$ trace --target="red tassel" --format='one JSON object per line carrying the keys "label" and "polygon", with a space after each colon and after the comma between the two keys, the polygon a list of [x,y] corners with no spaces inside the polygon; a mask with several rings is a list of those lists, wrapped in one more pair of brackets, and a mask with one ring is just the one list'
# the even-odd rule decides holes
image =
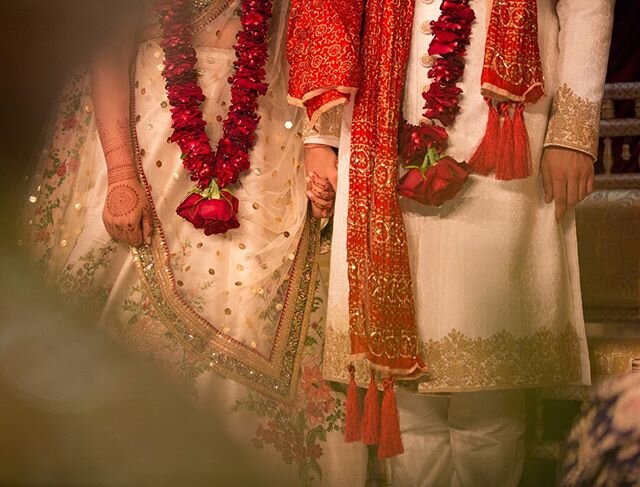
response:
{"label": "red tassel", "polygon": [[352,363],[348,368],[350,375],[350,382],[347,389],[346,399],[345,424],[345,442],[352,442],[359,441],[361,437],[361,415],[357,385],[355,381],[355,368]]}
{"label": "red tassel", "polygon": [[525,106],[524,103],[518,103],[515,108],[513,124],[514,154],[513,152],[513,179],[522,179],[530,176],[531,161],[531,157],[529,145],[528,135],[523,115]]}
{"label": "red tassel", "polygon": [[499,139],[499,154],[496,166],[496,179],[503,180],[512,180],[514,175],[513,166],[514,142],[513,133],[513,121],[510,115],[510,102],[504,102],[499,105],[500,114],[503,119]]}
{"label": "red tassel", "polygon": [[497,111],[490,98],[485,97],[485,101],[487,102],[489,109],[485,133],[479,145],[474,153],[469,160],[469,165],[473,168],[475,172],[482,175],[486,175],[495,170],[498,156],[499,144],[500,118]]}
{"label": "red tassel", "polygon": [[367,445],[376,445],[379,441],[380,417],[380,407],[378,399],[378,389],[376,384],[374,371],[372,369],[371,374],[371,378],[365,398],[364,403],[364,411],[362,421],[362,442]]}
{"label": "red tassel", "polygon": [[394,381],[392,377],[385,380],[383,384],[384,390],[381,411],[380,440],[378,450],[378,457],[382,459],[396,456],[404,452],[401,435],[399,421],[399,416],[395,394],[393,388]]}

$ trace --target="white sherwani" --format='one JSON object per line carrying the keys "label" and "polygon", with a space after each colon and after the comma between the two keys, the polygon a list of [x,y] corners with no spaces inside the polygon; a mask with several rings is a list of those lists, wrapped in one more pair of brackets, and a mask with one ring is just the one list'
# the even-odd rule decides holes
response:
{"label": "white sherwani", "polygon": [[[429,486],[440,485],[517,485],[522,467],[524,422],[523,395],[517,389],[574,383],[589,384],[590,374],[580,291],[575,221],[572,211],[557,223],[553,204],[545,204],[538,166],[545,146],[559,146],[578,150],[596,157],[599,113],[609,47],[613,0],[538,0],[539,42],[547,96],[526,110],[525,115],[534,165],[531,178],[507,182],[474,175],[465,191],[439,208],[426,207],[409,200],[402,201],[408,240],[419,335],[430,374],[409,387],[416,393],[449,392],[451,397],[421,397],[399,393],[401,427],[406,453],[391,462],[393,485]],[[340,144],[339,173],[332,248],[324,370],[326,379],[344,382],[348,380],[349,332],[346,227],[349,176],[351,104],[344,107]],[[449,154],[458,160],[468,160],[484,133],[488,110],[479,90],[490,1],[478,0],[470,2],[476,16],[466,60],[460,113],[450,131]],[[429,22],[438,18],[440,2],[417,0],[403,109],[406,120],[419,124],[423,105],[422,92],[429,87],[428,69],[433,60],[426,54],[432,37]],[[369,375],[364,364],[358,368],[358,382],[365,386]]]}
{"label": "white sherwani", "polygon": [[[439,208],[427,207],[406,199],[402,201],[408,238],[419,333],[430,374],[417,385],[418,392],[448,392],[481,391],[578,383],[589,384],[589,368],[581,301],[574,215],[569,213],[560,224],[555,220],[553,205],[544,204],[539,168],[543,147],[552,145],[572,148],[596,156],[600,98],[603,90],[612,18],[612,0],[538,0],[539,40],[547,97],[526,109],[525,115],[534,165],[532,178],[507,182],[474,175],[465,191]],[[327,379],[345,381],[349,352],[348,327],[348,282],[346,268],[346,227],[351,106],[345,106],[340,147],[339,178],[333,236],[325,372]],[[479,92],[489,3],[482,0],[471,3],[476,15],[466,61],[460,114],[451,128],[449,152],[457,160],[468,160],[484,133],[488,109]],[[419,124],[424,101],[421,94],[429,85],[428,71],[432,59],[426,54],[431,38],[429,22],[439,17],[439,1],[417,0],[403,111],[407,121]],[[369,377],[364,372],[361,377],[364,383]]]}

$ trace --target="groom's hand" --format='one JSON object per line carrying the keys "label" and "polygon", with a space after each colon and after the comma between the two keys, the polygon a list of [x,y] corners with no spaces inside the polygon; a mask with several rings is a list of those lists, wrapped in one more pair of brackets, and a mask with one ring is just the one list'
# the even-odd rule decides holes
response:
{"label": "groom's hand", "polygon": [[594,181],[594,171],[592,159],[586,154],[575,150],[558,147],[547,147],[544,151],[541,166],[541,170],[546,204],[555,201],[556,219],[560,220],[564,215],[567,209],[571,209],[584,199],[593,191]]}

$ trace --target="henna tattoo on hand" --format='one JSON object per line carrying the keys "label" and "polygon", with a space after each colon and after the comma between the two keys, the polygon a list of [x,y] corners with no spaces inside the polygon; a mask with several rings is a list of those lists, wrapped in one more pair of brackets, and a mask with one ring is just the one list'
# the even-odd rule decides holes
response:
{"label": "henna tattoo on hand", "polygon": [[311,192],[307,192],[307,195],[312,205],[321,210],[328,210],[332,208],[334,204],[333,201],[329,202],[326,202],[319,198],[314,194]]}
{"label": "henna tattoo on hand", "polygon": [[319,176],[315,173],[311,176],[311,180],[314,185],[326,191],[333,191],[333,186],[332,188],[331,184],[327,178]]}
{"label": "henna tattoo on hand", "polygon": [[313,190],[316,195],[316,196],[323,200],[328,201],[332,201],[335,197],[335,193],[326,191],[318,191],[320,192]]}
{"label": "henna tattoo on hand", "polygon": [[106,156],[119,149],[125,149],[130,150],[132,146],[132,142],[129,124],[128,120],[118,119],[116,120],[114,126],[109,127],[102,121],[99,118],[96,122],[98,131],[105,156]]}
{"label": "henna tattoo on hand", "polygon": [[140,203],[140,197],[137,191],[129,184],[121,184],[110,188],[107,195],[106,208],[109,215],[113,217],[119,217],[127,215],[136,210]]}
{"label": "henna tattoo on hand", "polygon": [[102,121],[97,119],[97,127],[101,141],[105,158],[107,163],[107,170],[108,184],[114,184],[125,180],[137,178],[137,174],[134,162],[133,151],[133,146],[128,121],[123,119],[117,119],[113,125],[108,126]]}
{"label": "henna tattoo on hand", "polygon": [[130,162],[125,164],[117,165],[113,166],[108,164],[107,175],[107,179],[108,185],[113,185],[120,182],[127,180],[137,180],[137,173],[135,168]]}

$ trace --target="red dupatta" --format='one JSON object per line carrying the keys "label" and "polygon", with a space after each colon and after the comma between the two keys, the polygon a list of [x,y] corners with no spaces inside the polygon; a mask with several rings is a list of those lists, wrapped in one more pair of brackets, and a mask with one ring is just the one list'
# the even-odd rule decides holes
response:
{"label": "red dupatta", "polygon": [[[361,0],[325,2],[321,0],[293,0],[288,42],[290,67],[290,101],[305,106],[312,124],[320,112],[347,100],[357,87],[351,131],[351,156],[349,172],[349,204],[347,230],[347,247],[351,356],[366,358],[371,367],[393,375],[407,376],[424,371],[426,367],[418,352],[418,341],[406,233],[396,190],[398,170],[397,162],[399,113],[410,46],[414,0],[368,0],[363,20]],[[378,445],[378,455],[383,459],[403,452],[392,378],[385,381],[381,415],[373,375],[364,415],[362,437],[357,395],[352,369],[352,379],[347,397],[346,440]],[[359,43],[361,22],[363,26],[361,47]]]}
{"label": "red dupatta", "polygon": [[[355,93],[349,174],[349,204],[347,224],[347,251],[351,355],[366,358],[371,367],[391,375],[406,377],[426,372],[426,364],[420,356],[406,234],[397,194],[399,113],[411,40],[414,0],[368,0],[363,12],[363,0],[293,0],[289,22],[288,57],[291,66],[289,88],[290,102],[305,107],[312,125],[324,110],[346,101]],[[485,52],[481,91],[490,107],[486,134],[470,161],[476,172],[484,174],[494,171],[500,180],[528,177],[530,157],[527,134],[522,114],[525,103],[533,103],[543,95],[543,81],[537,37],[537,0],[494,0],[491,10]],[[379,457],[393,456],[403,451],[399,438],[385,438],[385,432],[398,427],[395,400],[390,393],[393,383],[386,380],[382,416],[394,425],[388,428],[381,424]],[[357,397],[351,368],[352,379],[347,400],[347,409],[353,411]],[[360,439],[360,425],[347,424],[347,440]],[[371,397],[378,393],[373,386]],[[457,2],[444,0],[444,4]]]}
{"label": "red dupatta", "polygon": [[425,366],[418,353],[418,343],[406,236],[397,193],[397,139],[400,107],[410,46],[414,0],[368,0],[363,19],[362,0],[326,2],[314,0],[293,1],[288,40],[290,71],[290,100],[305,106],[312,123],[320,112],[345,101],[357,90],[353,114],[347,242],[351,347],[353,356],[366,358],[372,367],[392,374],[404,376],[424,370]]}

